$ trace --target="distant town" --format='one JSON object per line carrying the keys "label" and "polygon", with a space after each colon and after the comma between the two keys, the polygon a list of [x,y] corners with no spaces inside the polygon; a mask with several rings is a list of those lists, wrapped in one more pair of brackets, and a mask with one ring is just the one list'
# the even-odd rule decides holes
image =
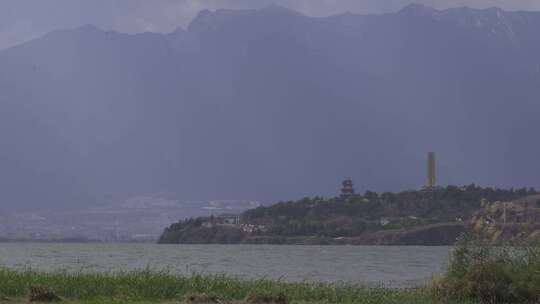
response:
{"label": "distant town", "polygon": [[238,200],[193,201],[181,202],[163,195],[158,194],[153,196],[137,196],[120,203],[78,210],[62,211],[41,211],[0,214],[0,240],[35,241],[112,242],[155,242],[165,227],[172,223],[185,218],[225,213],[239,213],[248,209],[257,207],[262,204],[256,201]]}
{"label": "distant town", "polygon": [[483,188],[473,184],[459,187],[437,185],[435,152],[428,152],[427,157],[427,171],[425,184],[417,190],[409,190],[397,193],[378,193],[369,191],[357,194],[352,178],[344,178],[334,198],[317,197],[265,206],[260,202],[247,200],[180,201],[170,195],[160,194],[132,197],[122,202],[78,210],[62,211],[20,212],[0,215],[0,241],[35,241],[90,242],[145,242],[184,243],[278,243],[303,244],[307,243],[326,244],[451,244],[459,234],[468,229],[484,233],[491,240],[499,237],[512,238],[512,233],[500,229],[501,223],[537,222],[540,212],[540,200],[535,189],[503,189]]}

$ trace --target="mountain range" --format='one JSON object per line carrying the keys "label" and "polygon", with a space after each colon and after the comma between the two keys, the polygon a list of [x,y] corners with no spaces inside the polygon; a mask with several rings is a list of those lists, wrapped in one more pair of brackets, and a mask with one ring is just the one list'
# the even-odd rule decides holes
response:
{"label": "mountain range", "polygon": [[421,5],[410,5],[398,12],[381,15],[357,15],[349,13],[321,18],[311,17],[277,6],[254,10],[229,10],[201,11],[188,27],[168,34],[146,33],[132,35],[102,30],[90,25],[74,29],[55,31],[37,39],[0,51],[0,209],[55,208],[79,208],[121,195],[130,196],[161,192],[176,193],[181,200],[245,199],[269,202],[315,195],[334,195],[342,178],[352,177],[358,190],[386,191],[420,187],[424,182],[426,151],[436,151],[440,183],[468,184],[472,182],[493,186],[538,186],[540,174],[538,130],[540,109],[540,13],[464,8],[437,10]]}

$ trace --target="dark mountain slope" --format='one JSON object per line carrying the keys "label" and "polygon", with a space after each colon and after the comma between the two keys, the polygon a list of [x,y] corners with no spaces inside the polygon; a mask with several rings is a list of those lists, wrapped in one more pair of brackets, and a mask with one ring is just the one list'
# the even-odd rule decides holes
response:
{"label": "dark mountain slope", "polygon": [[102,31],[91,26],[54,32],[34,41],[0,52],[0,137],[2,141],[0,164],[1,193],[6,206],[74,206],[101,200],[104,196],[162,191],[175,192],[183,199],[246,198],[270,201],[313,194],[332,194],[338,180],[351,174],[361,188],[385,190],[415,187],[422,183],[424,153],[431,149],[440,153],[442,182],[475,182],[497,185],[532,185],[540,176],[535,157],[540,151],[540,146],[535,141],[540,92],[540,38],[534,33],[540,23],[540,13],[460,9],[441,11],[412,5],[397,13],[377,16],[343,15],[325,18],[312,18],[278,7],[246,11],[202,11],[187,29],[164,35],[151,33],[130,35]]}

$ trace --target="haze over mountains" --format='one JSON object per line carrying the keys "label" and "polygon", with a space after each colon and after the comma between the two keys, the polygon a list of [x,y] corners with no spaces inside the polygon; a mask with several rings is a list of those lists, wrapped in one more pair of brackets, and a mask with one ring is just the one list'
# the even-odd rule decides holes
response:
{"label": "haze over mountains", "polygon": [[540,174],[538,131],[540,108],[540,12],[508,12],[495,8],[483,10],[460,8],[439,11],[420,5],[411,5],[396,13],[381,15],[342,15],[316,19],[276,6],[259,10],[201,12],[189,27],[166,35],[150,33],[131,35],[103,31],[91,26],[53,32],[41,38],[0,52],[0,189],[2,209],[79,207],[98,203],[110,196],[173,192],[182,200],[239,199],[270,201],[316,195],[334,195],[340,179],[351,176],[360,190],[396,190],[419,187],[423,183],[425,152],[436,151],[440,160],[441,182],[462,184],[474,182],[494,186],[538,186]]}

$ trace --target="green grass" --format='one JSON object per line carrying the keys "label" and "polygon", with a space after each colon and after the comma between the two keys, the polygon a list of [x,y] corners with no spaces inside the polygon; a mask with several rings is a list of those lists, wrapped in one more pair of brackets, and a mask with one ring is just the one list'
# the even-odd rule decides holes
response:
{"label": "green grass", "polygon": [[156,272],[142,271],[119,273],[71,273],[63,272],[47,273],[31,271],[17,271],[6,269],[0,269],[0,297],[16,303],[17,299],[23,303],[31,285],[46,285],[69,303],[177,303],[189,294],[205,293],[215,295],[224,301],[236,301],[244,299],[247,295],[256,293],[263,294],[285,294],[291,303],[364,303],[368,304],[387,303],[413,303],[417,304],[438,303],[424,290],[400,290],[364,288],[348,286],[339,286],[327,284],[289,283],[265,280],[243,280],[219,276],[207,276],[195,275],[188,277],[177,276],[166,272]]}
{"label": "green grass", "polygon": [[187,295],[200,294],[212,295],[220,299],[220,303],[234,303],[251,304],[242,300],[252,294],[265,295],[285,295],[291,303],[306,304],[322,303],[394,304],[433,304],[437,303],[452,304],[507,303],[540,303],[540,247],[492,246],[479,241],[464,240],[457,245],[452,253],[448,271],[444,276],[434,279],[424,287],[416,289],[402,289],[368,288],[339,284],[290,283],[278,281],[262,280],[244,280],[219,275],[211,276],[195,275],[189,276],[180,276],[167,272],[140,271],[111,273],[40,272],[31,270],[18,271],[0,267],[0,304],[28,302],[28,292],[32,286],[47,286],[67,304],[130,303],[182,303]]}
{"label": "green grass", "polygon": [[26,303],[30,287],[39,285],[46,286],[68,303],[78,304],[83,303],[95,304],[100,303],[181,303],[187,295],[202,294],[216,296],[221,303],[250,304],[249,301],[241,301],[250,295],[285,295],[290,303],[307,304],[322,303],[394,304],[433,304],[437,303],[450,304],[509,303],[540,303],[540,247],[506,246],[493,246],[477,240],[465,240],[457,244],[452,253],[448,270],[444,276],[434,279],[425,286],[417,289],[402,289],[368,288],[339,284],[290,283],[278,281],[262,280],[244,280],[219,275],[211,276],[195,275],[189,276],[180,276],[167,272],[138,271],[114,273],[89,273],[21,271],[0,268],[0,304],[15,303]]}
{"label": "green grass", "polygon": [[181,303],[187,295],[200,294],[212,295],[220,299],[220,303],[251,304],[242,300],[251,295],[285,295],[291,303],[305,304],[324,303],[393,304],[430,304],[441,303],[445,304],[514,303],[540,303],[540,247],[508,246],[492,246],[481,241],[465,239],[456,246],[452,253],[448,271],[444,276],[434,279],[425,286],[417,289],[404,289],[368,288],[349,285],[333,284],[291,283],[278,281],[262,280],[244,280],[218,275],[212,276],[194,275],[186,277],[166,272],[139,271],[112,273],[103,273],[41,272],[30,270],[19,271],[0,267],[0,304],[28,302],[28,292],[32,286],[46,286],[63,299],[66,304],[131,303]]}

